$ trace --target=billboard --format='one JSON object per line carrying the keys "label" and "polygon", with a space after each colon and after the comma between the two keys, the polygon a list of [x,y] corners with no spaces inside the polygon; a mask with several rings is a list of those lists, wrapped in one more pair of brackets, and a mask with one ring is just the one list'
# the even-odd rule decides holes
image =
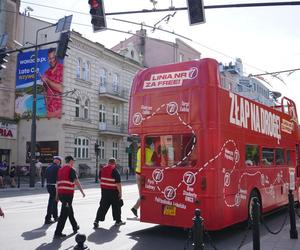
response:
{"label": "billboard", "polygon": [[[37,86],[37,99],[36,113],[37,117],[46,118],[61,117],[62,101],[61,93],[62,95],[63,71],[63,62],[56,59],[56,51],[53,47],[49,49],[43,49],[38,51],[37,66],[37,76],[36,80]],[[34,81],[35,57],[34,51],[30,51],[28,52],[19,52],[17,59],[16,84],[16,95],[15,112],[17,118],[29,118],[32,116],[33,88]]]}

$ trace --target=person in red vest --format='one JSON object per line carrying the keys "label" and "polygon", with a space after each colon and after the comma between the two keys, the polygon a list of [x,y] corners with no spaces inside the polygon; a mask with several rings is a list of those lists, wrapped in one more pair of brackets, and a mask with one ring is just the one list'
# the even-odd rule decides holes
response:
{"label": "person in red vest", "polygon": [[75,220],[72,205],[73,198],[75,185],[77,186],[84,197],[85,197],[85,194],[78,179],[76,172],[73,168],[74,160],[72,156],[66,156],[65,159],[66,164],[58,170],[57,180],[56,199],[62,202],[61,212],[58,221],[54,235],[55,238],[63,237],[67,235],[62,233],[63,229],[64,229],[65,223],[68,217],[72,226],[74,234],[79,230],[79,226]]}
{"label": "person in red vest", "polygon": [[107,165],[106,165],[99,171],[99,175],[101,192],[101,196],[100,205],[97,211],[96,218],[94,222],[94,228],[98,228],[99,224],[99,221],[104,221],[107,212],[110,206],[112,206],[112,210],[113,218],[116,222],[115,223],[116,226],[124,225],[126,223],[121,220],[121,214],[122,198],[122,193],[121,180],[120,175],[116,168],[116,161],[114,158],[110,158]]}

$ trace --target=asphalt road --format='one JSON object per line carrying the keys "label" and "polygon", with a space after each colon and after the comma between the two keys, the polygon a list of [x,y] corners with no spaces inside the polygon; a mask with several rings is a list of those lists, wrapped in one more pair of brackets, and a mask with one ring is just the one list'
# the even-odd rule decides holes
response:
{"label": "asphalt road", "polygon": [[[80,226],[79,233],[85,234],[87,238],[86,244],[90,249],[113,250],[148,250],[153,249],[160,250],[193,249],[191,242],[187,240],[188,236],[188,232],[180,228],[176,228],[161,226],[139,222],[132,214],[130,210],[136,199],[137,195],[137,186],[132,182],[124,184],[123,188],[124,204],[122,211],[122,218],[127,224],[116,228],[112,219],[111,210],[108,213],[105,222],[101,223],[98,229],[93,229],[93,223],[98,206],[100,197],[100,189],[93,185],[85,189],[86,197],[82,198],[80,192],[76,191],[74,202],[74,210],[75,216]],[[64,232],[68,236],[61,240],[53,239],[53,236],[56,224],[48,225],[43,225],[46,210],[48,195],[43,188],[34,190],[9,191],[7,192],[1,191],[0,196],[0,204],[6,214],[4,219],[0,218],[0,249],[3,250],[51,249],[73,249],[76,245],[75,238],[70,224],[67,220]],[[218,249],[227,250],[237,249],[243,239],[245,247],[240,249],[252,249],[251,245],[252,235],[251,231],[247,230],[245,225],[239,225],[217,232],[209,232],[211,242],[207,236],[205,242],[205,249]],[[286,210],[269,216],[265,219],[268,225],[275,231],[279,229],[286,215]],[[269,234],[266,229],[262,226],[261,235],[263,237]]]}

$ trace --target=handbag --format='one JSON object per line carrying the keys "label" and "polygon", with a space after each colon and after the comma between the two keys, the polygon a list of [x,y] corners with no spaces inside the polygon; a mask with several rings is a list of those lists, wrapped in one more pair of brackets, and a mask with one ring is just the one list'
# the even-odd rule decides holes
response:
{"label": "handbag", "polygon": [[123,199],[120,199],[119,202],[120,207],[122,207],[124,204]]}

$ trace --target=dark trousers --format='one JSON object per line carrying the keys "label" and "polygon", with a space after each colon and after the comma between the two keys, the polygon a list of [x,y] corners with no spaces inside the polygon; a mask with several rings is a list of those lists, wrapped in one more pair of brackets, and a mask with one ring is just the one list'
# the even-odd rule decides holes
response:
{"label": "dark trousers", "polygon": [[52,215],[54,219],[56,219],[58,218],[57,203],[55,197],[56,199],[56,189],[55,185],[47,185],[47,190],[49,194],[49,198],[48,202],[47,213],[45,219],[45,221],[47,221],[51,220],[51,217]]}
{"label": "dark trousers", "polygon": [[95,221],[104,221],[105,219],[106,214],[110,206],[112,206],[112,212],[113,218],[116,222],[120,222],[121,220],[121,213],[120,200],[118,196],[118,192],[117,190],[103,189],[102,187],[101,192],[101,196],[100,205],[97,211],[97,213]]}
{"label": "dark trousers", "polygon": [[62,203],[61,211],[60,214],[55,232],[55,234],[61,234],[64,228],[66,221],[68,217],[73,229],[73,231],[77,229],[77,223],[74,217],[74,214],[72,206],[73,196],[74,195],[59,195],[59,199]]}

